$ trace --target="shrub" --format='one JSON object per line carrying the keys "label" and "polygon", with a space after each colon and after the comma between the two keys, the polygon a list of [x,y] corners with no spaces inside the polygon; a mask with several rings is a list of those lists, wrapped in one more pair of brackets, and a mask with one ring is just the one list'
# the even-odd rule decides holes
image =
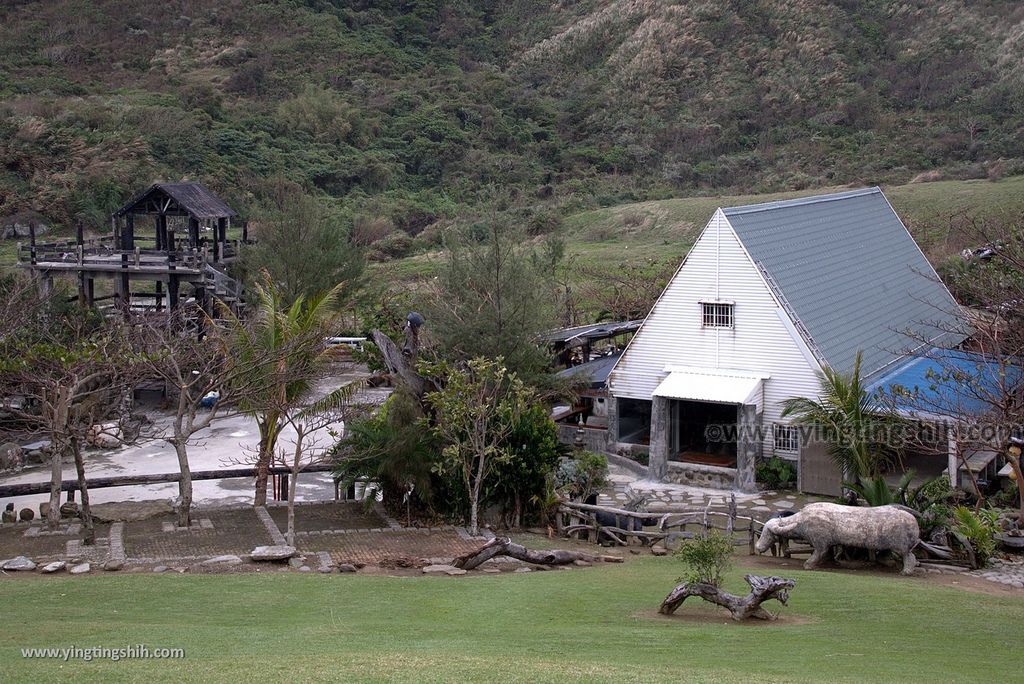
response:
{"label": "shrub", "polygon": [[758,463],[755,469],[755,477],[758,482],[770,489],[787,488],[795,485],[797,475],[796,470],[791,463],[777,456],[773,456]]}
{"label": "shrub", "polygon": [[959,506],[953,511],[956,531],[966,537],[973,547],[975,555],[979,566],[984,566],[995,552],[998,545],[993,535],[998,531],[996,511],[984,509],[977,513],[963,506]]}
{"label": "shrub", "polygon": [[583,501],[606,485],[608,469],[607,459],[604,455],[582,450],[574,453],[571,458],[563,458],[558,465],[555,478],[555,488],[559,493],[576,501]]}
{"label": "shrub", "polygon": [[733,548],[732,540],[729,536],[717,530],[711,530],[704,536],[683,542],[674,553],[675,557],[682,561],[687,567],[687,573],[677,581],[682,582],[709,584],[716,587],[721,585],[724,573],[731,567]]}

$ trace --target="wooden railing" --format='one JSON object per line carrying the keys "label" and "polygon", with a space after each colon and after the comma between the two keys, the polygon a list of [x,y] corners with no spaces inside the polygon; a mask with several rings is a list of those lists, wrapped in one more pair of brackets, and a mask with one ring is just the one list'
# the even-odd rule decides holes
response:
{"label": "wooden railing", "polygon": [[752,517],[738,514],[735,498],[732,494],[726,511],[712,510],[709,504],[705,509],[658,513],[625,510],[617,508],[564,501],[560,506],[557,518],[560,534],[568,538],[585,539],[597,543],[610,541],[625,546],[636,543],[651,544],[658,542],[669,544],[679,540],[695,538],[694,531],[686,528],[691,527],[705,534],[712,529],[720,530],[731,536],[735,545],[747,545],[751,556],[762,524]]}
{"label": "wooden railing", "polygon": [[[213,245],[205,245],[200,248],[184,247],[171,251],[137,246],[131,250],[117,249],[112,235],[82,241],[68,240],[26,245],[19,242],[17,249],[18,262],[31,265],[44,264],[62,264],[82,266],[104,266],[115,268],[119,262],[124,268],[159,267],[198,270],[203,264],[212,262]],[[237,258],[243,243],[240,239],[219,244],[219,262]],[[155,238],[137,237],[134,242],[155,243]]]}

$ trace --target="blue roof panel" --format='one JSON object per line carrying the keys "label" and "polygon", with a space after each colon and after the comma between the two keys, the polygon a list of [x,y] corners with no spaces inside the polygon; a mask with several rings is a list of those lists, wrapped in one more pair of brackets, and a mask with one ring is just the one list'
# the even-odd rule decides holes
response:
{"label": "blue roof panel", "polygon": [[873,382],[866,388],[869,393],[881,393],[892,401],[901,413],[919,417],[960,418],[968,416],[980,417],[991,412],[997,397],[1018,393],[1024,386],[1024,368],[1018,365],[1009,365],[978,353],[955,350],[936,350],[926,355],[909,358]]}

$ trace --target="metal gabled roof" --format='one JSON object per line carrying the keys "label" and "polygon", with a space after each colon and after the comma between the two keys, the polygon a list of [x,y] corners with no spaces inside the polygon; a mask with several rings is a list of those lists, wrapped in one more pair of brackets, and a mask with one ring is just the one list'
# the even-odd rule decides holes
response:
{"label": "metal gabled roof", "polygon": [[852,369],[857,351],[862,352],[862,374],[866,377],[884,370],[920,344],[922,339],[943,338],[947,345],[966,338],[966,327],[955,302],[878,187],[811,197],[722,209],[751,258],[782,297],[828,365],[843,372]]}

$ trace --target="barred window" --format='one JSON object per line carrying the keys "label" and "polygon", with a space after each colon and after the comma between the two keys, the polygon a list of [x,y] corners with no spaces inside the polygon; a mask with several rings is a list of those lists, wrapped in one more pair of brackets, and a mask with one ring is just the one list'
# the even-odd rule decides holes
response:
{"label": "barred window", "polygon": [[702,323],[703,327],[712,328],[733,328],[733,304],[729,303],[706,302],[702,304]]}
{"label": "barred window", "polygon": [[792,453],[799,453],[799,428],[781,424],[774,424],[774,447],[776,451]]}

